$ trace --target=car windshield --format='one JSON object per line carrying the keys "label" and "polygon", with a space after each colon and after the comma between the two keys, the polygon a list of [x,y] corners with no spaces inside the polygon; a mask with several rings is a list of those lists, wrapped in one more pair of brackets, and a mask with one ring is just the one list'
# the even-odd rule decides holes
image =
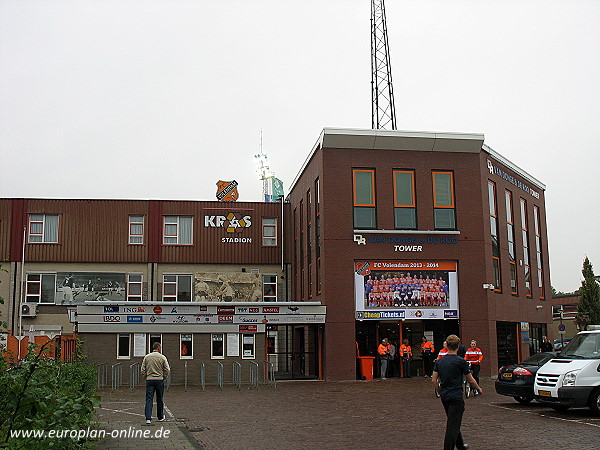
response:
{"label": "car windshield", "polygon": [[521,364],[528,365],[542,365],[544,364],[554,356],[553,354],[545,353],[538,353],[533,355],[529,358],[521,363]]}
{"label": "car windshield", "polygon": [[558,357],[562,358],[585,359],[600,359],[600,333],[587,333],[576,335],[566,347],[565,347]]}

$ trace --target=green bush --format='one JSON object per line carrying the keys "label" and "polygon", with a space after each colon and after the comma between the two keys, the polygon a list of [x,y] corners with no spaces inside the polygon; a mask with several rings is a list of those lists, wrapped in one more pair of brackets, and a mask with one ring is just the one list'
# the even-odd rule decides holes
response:
{"label": "green bush", "polygon": [[14,449],[45,449],[49,448],[70,449],[91,447],[91,442],[83,442],[67,437],[56,438],[26,436],[15,437],[14,433],[20,430],[58,430],[84,430],[91,425],[94,417],[94,407],[97,402],[95,395],[97,376],[96,368],[81,361],[65,363],[48,358],[46,354],[51,341],[43,346],[30,345],[28,354],[19,365],[10,365],[4,356],[0,356],[0,447]]}

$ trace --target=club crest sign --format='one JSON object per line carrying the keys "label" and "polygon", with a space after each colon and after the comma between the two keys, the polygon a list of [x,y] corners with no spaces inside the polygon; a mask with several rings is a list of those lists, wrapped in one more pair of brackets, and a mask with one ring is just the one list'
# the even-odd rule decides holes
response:
{"label": "club crest sign", "polygon": [[216,183],[217,185],[217,191],[216,196],[219,201],[228,202],[235,202],[239,197],[237,189],[238,184],[236,180],[228,181],[223,181],[221,180]]}

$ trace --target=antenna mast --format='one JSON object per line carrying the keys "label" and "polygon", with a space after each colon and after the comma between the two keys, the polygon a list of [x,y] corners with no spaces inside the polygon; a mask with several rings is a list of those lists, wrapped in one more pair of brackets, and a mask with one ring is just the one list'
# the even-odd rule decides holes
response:
{"label": "antenna mast", "polygon": [[262,140],[262,129],[260,132],[260,151],[257,155],[253,155],[257,164],[257,174],[258,174],[263,186],[262,195],[264,201],[268,202],[272,194],[271,189],[270,182],[274,174],[271,172],[268,161],[267,156],[263,151]]}
{"label": "antenna mast", "polygon": [[371,82],[372,88],[372,129],[389,129],[396,130],[396,120],[389,49],[384,0],[371,0],[371,66],[372,78]]}

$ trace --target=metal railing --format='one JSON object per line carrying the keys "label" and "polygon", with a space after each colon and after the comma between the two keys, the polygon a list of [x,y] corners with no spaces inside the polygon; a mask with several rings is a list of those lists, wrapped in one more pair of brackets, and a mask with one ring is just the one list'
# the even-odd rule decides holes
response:
{"label": "metal railing", "polygon": [[217,362],[217,384],[221,390],[223,389],[224,377],[224,370],[223,365],[221,362]]}
{"label": "metal railing", "polygon": [[167,390],[169,389],[171,384],[172,378],[172,372],[169,372],[168,379],[167,377],[165,388]]}
{"label": "metal railing", "polygon": [[276,387],[275,371],[275,367],[273,363],[265,360],[266,361],[263,361],[265,367],[265,371],[266,377],[265,382],[274,387]]}
{"label": "metal railing", "polygon": [[189,362],[185,361],[184,366],[184,391],[188,392],[187,391],[188,381],[188,363]]}
{"label": "metal railing", "polygon": [[133,389],[139,385],[140,381],[140,363],[134,363],[130,365],[130,389]]}
{"label": "metal railing", "polygon": [[206,371],[204,362],[201,362],[200,365],[200,384],[202,388],[202,390],[205,390],[206,380]]}
{"label": "metal railing", "polygon": [[104,387],[107,386],[108,370],[108,363],[97,364],[98,380],[98,387],[99,389]]}
{"label": "metal railing", "polygon": [[232,365],[233,377],[233,383],[237,386],[238,390],[241,390],[242,378],[241,364],[238,362],[233,361]]}
{"label": "metal railing", "polygon": [[113,391],[119,388],[122,384],[122,363],[116,363],[118,364],[113,364],[111,367],[111,371],[112,379],[111,377],[112,385],[112,389]]}
{"label": "metal railing", "polygon": [[250,365],[250,384],[253,388],[258,389],[259,385],[258,375],[259,371],[259,364],[251,360]]}

